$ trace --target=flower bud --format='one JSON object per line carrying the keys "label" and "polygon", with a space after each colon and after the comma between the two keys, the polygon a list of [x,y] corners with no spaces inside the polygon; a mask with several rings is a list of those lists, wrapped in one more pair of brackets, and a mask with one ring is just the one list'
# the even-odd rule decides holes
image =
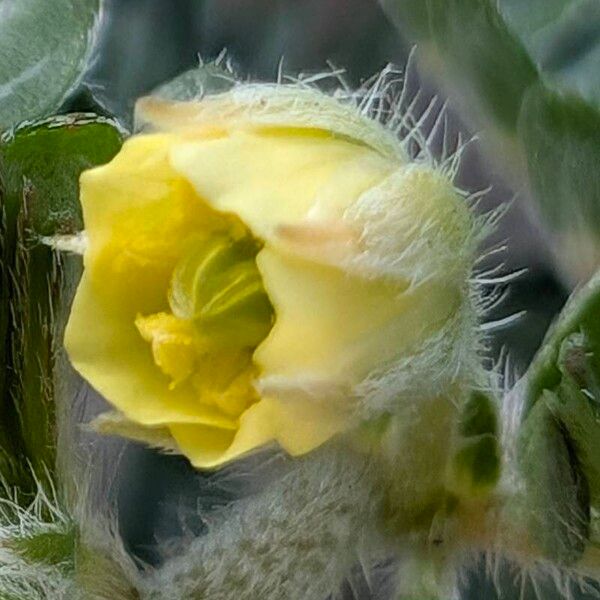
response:
{"label": "flower bud", "polygon": [[472,363],[477,347],[469,279],[474,254],[474,224],[464,198],[443,171],[422,161],[410,162],[395,134],[352,104],[301,86],[239,85],[229,92],[182,104],[149,98],[139,101],[136,117],[146,131],[131,138],[112,162],[82,175],[81,194],[87,242],[84,273],[71,313],[65,342],[74,367],[130,421],[143,427],[167,429],[178,447],[197,467],[215,466],[275,441],[292,455],[307,453],[339,433],[352,431],[366,421],[398,411],[403,402],[443,394]]}

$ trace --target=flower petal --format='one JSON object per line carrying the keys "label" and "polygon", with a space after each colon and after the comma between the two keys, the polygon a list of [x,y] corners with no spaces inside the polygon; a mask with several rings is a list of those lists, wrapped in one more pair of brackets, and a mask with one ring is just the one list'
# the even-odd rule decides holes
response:
{"label": "flower petal", "polygon": [[459,286],[433,281],[426,285],[411,288],[379,280],[370,280],[351,275],[333,266],[315,264],[265,246],[258,257],[258,263],[266,289],[277,315],[275,324],[269,335],[255,353],[255,361],[265,377],[280,377],[300,380],[309,378],[332,382],[339,381],[351,386],[361,381],[374,369],[402,355],[408,355],[411,349],[439,328],[456,309],[460,301]]}
{"label": "flower petal", "polygon": [[216,408],[199,403],[191,385],[169,389],[170,379],[155,366],[150,345],[144,341],[135,325],[136,315],[157,313],[168,309],[167,291],[171,274],[185,247],[188,238],[200,232],[224,227],[223,218],[212,211],[170,167],[167,158],[174,137],[161,135],[135,137],[126,143],[115,159],[107,165],[84,173],[81,180],[81,197],[88,240],[84,272],[72,309],[65,336],[65,345],[74,366],[95,388],[130,419],[141,424],[156,425],[168,422],[202,423],[233,430],[238,423]]}
{"label": "flower petal", "polygon": [[364,191],[378,182],[390,172],[392,164],[369,148],[318,130],[274,128],[254,132],[237,130],[222,138],[179,143],[172,148],[171,161],[175,170],[190,181],[199,196],[203,198],[216,210],[237,215],[257,238],[276,243],[275,229],[281,225],[297,223],[308,217],[339,219],[350,202]]}
{"label": "flower petal", "polygon": [[114,304],[113,299],[109,294],[101,294],[96,284],[87,272],[83,276],[73,306],[65,337],[65,346],[75,369],[96,389],[129,419],[140,424],[154,426],[172,422],[199,423],[230,429],[237,428],[237,422],[215,407],[199,403],[194,392],[181,386],[169,390],[170,378],[162,373],[154,363],[150,346],[141,337],[129,315]]}
{"label": "flower petal", "polygon": [[211,468],[240,457],[258,449],[272,442],[278,442],[280,446],[292,456],[301,455],[311,451],[348,427],[348,422],[343,416],[316,404],[305,402],[283,402],[270,398],[265,398],[245,411],[240,420],[239,430],[234,434],[220,430],[198,426],[177,424],[170,426],[171,433],[183,454],[198,468]]}

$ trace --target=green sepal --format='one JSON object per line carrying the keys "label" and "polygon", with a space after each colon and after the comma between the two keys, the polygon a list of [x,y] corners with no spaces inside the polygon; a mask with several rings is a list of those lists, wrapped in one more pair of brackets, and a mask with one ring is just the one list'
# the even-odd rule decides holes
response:
{"label": "green sepal", "polygon": [[112,554],[109,548],[99,548],[91,544],[77,544],[75,559],[75,588],[81,592],[83,598],[121,600],[141,600],[142,596],[133,582],[131,576],[126,567],[130,559],[119,555],[119,551]]}
{"label": "green sepal", "polygon": [[74,559],[77,540],[77,532],[74,526],[65,530],[47,531],[35,534],[29,537],[21,537],[5,542],[5,546],[29,564],[53,567],[58,567],[68,572],[74,570]]}
{"label": "green sepal", "polygon": [[[225,92],[234,87],[236,80],[228,66],[217,59],[216,61],[199,65],[180,74],[171,80],[162,84],[150,92],[150,95],[162,100],[178,102],[199,101],[206,96]],[[140,132],[147,128],[148,124],[139,114],[134,114],[133,131]]]}

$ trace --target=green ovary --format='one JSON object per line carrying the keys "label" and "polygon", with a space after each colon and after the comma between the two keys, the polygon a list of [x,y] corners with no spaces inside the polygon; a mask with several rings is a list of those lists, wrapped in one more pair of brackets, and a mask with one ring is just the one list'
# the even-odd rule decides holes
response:
{"label": "green ovary", "polygon": [[237,418],[252,403],[258,399],[251,383],[256,373],[252,358],[255,349],[267,336],[273,325],[274,311],[265,290],[255,260],[261,246],[247,233],[236,236],[230,233],[193,240],[173,272],[168,298],[170,311],[137,317],[135,323],[142,337],[151,344],[154,362],[170,380],[170,389],[186,385],[192,386],[200,402],[215,405],[228,415]]}

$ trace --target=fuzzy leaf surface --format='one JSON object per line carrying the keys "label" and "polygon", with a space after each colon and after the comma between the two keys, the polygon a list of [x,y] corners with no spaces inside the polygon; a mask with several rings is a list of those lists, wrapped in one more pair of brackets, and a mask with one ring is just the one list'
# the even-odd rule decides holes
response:
{"label": "fuzzy leaf surface", "polygon": [[78,180],[83,169],[109,161],[121,146],[121,133],[112,121],[92,115],[71,115],[23,125],[5,134],[0,141],[0,205],[2,212],[0,271],[0,363],[3,367],[0,373],[0,456],[6,460],[1,465],[3,478],[24,490],[35,483],[30,477],[31,470],[43,479],[45,470],[54,468],[56,440],[54,387],[58,376],[55,370],[68,305],[81,271],[81,258],[73,255],[59,255],[42,242],[45,236],[77,233],[82,227]]}
{"label": "fuzzy leaf surface", "polygon": [[381,0],[390,16],[424,52],[428,64],[462,104],[464,116],[474,129],[485,132],[494,165],[510,175],[517,188],[528,182],[537,209],[552,233],[558,257],[569,280],[576,281],[589,277],[600,263],[600,131],[600,4],[593,0]]}
{"label": "fuzzy leaf surface", "polygon": [[79,82],[87,66],[93,45],[95,28],[102,0],[0,0],[0,130],[4,130],[24,120],[42,117],[54,113],[69,93]]}
{"label": "fuzzy leaf surface", "polygon": [[[529,529],[550,559],[570,564],[596,555],[600,539],[600,523],[598,519],[600,502],[600,271],[584,286],[574,293],[551,329],[524,378],[517,387],[524,403],[518,448],[519,466],[527,488],[525,512],[532,516]],[[593,564],[594,569],[600,568],[600,564]]]}

